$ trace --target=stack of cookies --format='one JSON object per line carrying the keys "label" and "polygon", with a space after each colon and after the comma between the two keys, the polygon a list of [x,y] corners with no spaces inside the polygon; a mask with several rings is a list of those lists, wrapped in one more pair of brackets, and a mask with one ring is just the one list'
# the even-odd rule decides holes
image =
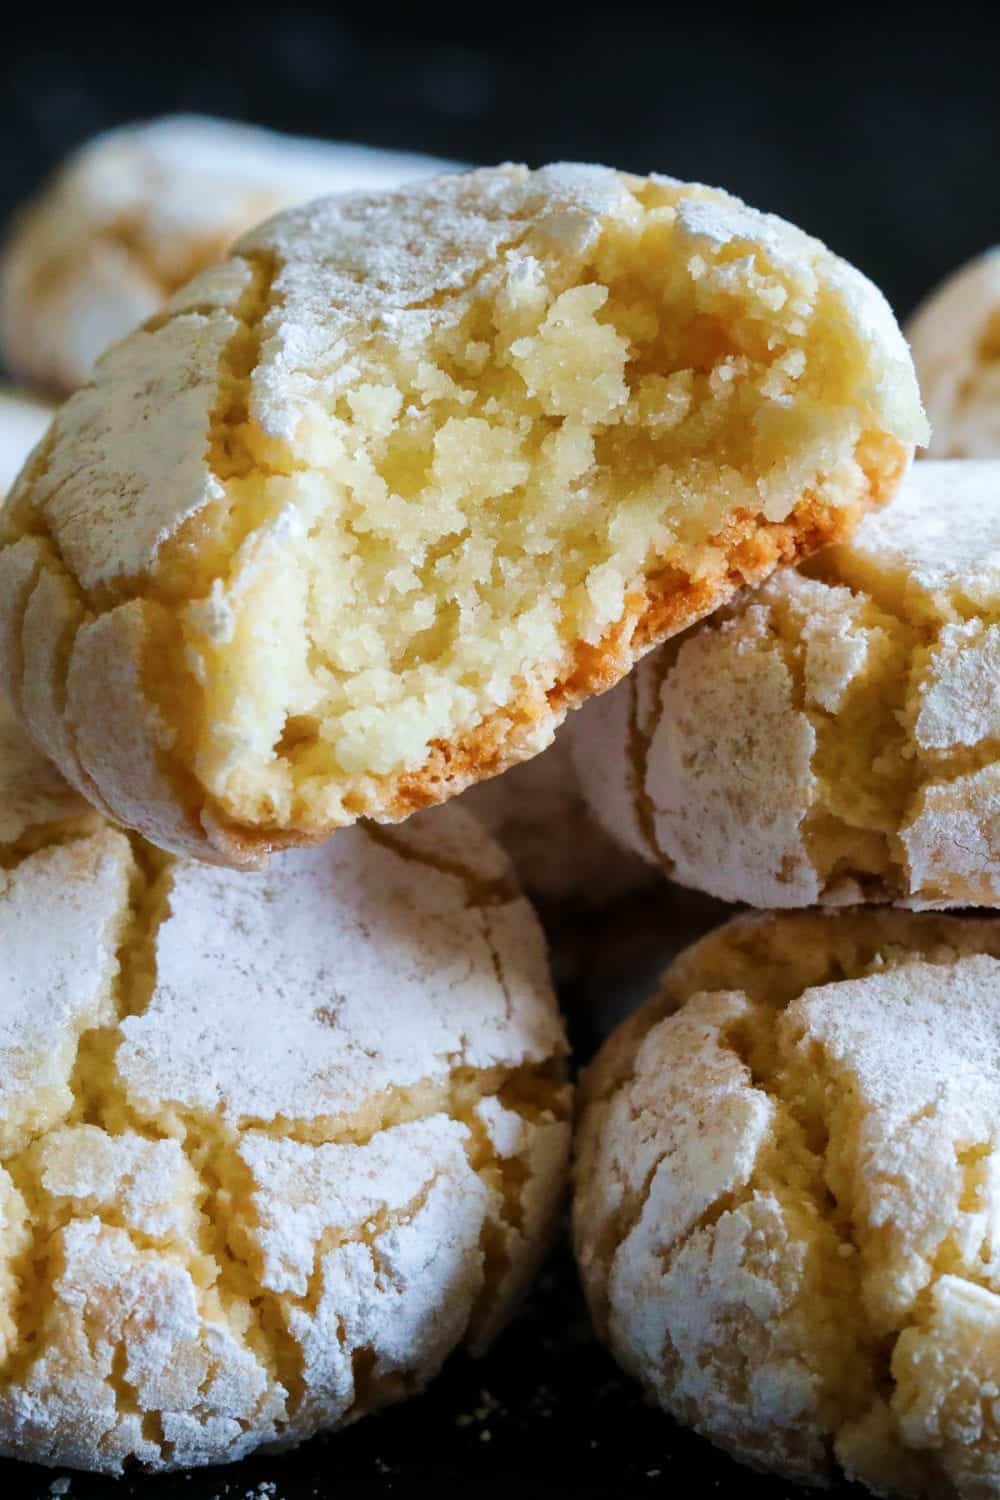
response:
{"label": "stack of cookies", "polygon": [[[286,209],[215,260],[233,222],[202,223],[205,252],[171,244],[166,189],[111,162],[102,182],[118,216],[87,229],[97,174],[71,169],[15,235],[3,283],[9,361],[73,391],[27,458],[0,519],[0,1452],[108,1472],[222,1462],[328,1430],[421,1389],[454,1348],[484,1349],[509,1316],[556,1231],[567,1187],[573,1115],[567,1047],[538,920],[517,882],[549,907],[602,909],[627,950],[630,893],[666,877],[732,903],[808,910],[737,918],[680,955],[657,996],[616,1030],[585,1077],[578,1120],[574,1239],[596,1330],[656,1402],[744,1460],[813,1482],[844,1472],[881,1492],[983,1494],[1000,1490],[1000,1274],[994,1156],[1000,1089],[1000,937],[992,924],[916,909],[995,904],[1000,894],[1000,794],[996,786],[1000,464],[909,460],[929,438],[908,347],[879,291],[818,242],[716,189],[594,167],[500,167]],[[156,267],[147,305],[129,302],[121,257]],[[89,365],[113,325],[147,320]]]}

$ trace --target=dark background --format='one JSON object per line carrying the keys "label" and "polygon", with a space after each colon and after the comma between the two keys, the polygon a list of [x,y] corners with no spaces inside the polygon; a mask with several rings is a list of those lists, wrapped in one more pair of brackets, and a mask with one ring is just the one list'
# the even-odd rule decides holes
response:
{"label": "dark background", "polygon": [[[154,12],[81,6],[72,10],[20,0],[0,23],[0,218],[6,216],[68,149],[96,131],[129,119],[178,110],[208,111],[291,131],[436,153],[470,161],[586,159],[716,183],[799,223],[865,269],[884,288],[901,317],[949,269],[1000,238],[1000,27],[996,6],[840,7],[580,5],[558,11],[522,5],[329,6],[160,7]],[[567,1252],[561,1250],[520,1320],[481,1365],[456,1360],[424,1398],[283,1458],[262,1458],[242,1467],[154,1481],[134,1475],[120,1485],[74,1475],[70,1495],[78,1500],[243,1498],[305,1500],[357,1488],[370,1495],[448,1493],[683,1497],[739,1493],[747,1500],[780,1500],[790,1487],[745,1473],[647,1408],[591,1339]],[[626,918],[612,911],[588,929],[588,981],[565,996],[579,1056],[585,1058],[609,1018],[610,954],[621,953]],[[53,1473],[0,1461],[0,1495],[16,1500],[48,1496]]]}
{"label": "dark background", "polygon": [[4,215],[72,145],[99,129],[136,117],[183,109],[225,114],[288,130],[450,155],[478,163],[520,158],[533,165],[559,158],[596,160],[642,172],[655,169],[720,185],[815,232],[880,282],[901,316],[950,268],[1000,237],[1000,5],[787,6],[711,3],[547,7],[512,3],[287,5],[202,6],[63,7],[14,0],[0,30],[0,214]]}

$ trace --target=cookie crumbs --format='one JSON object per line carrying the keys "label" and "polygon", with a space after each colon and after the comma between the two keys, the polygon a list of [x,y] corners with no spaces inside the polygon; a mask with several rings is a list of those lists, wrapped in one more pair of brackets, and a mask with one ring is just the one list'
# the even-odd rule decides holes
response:
{"label": "cookie crumbs", "polygon": [[491,1415],[500,1410],[500,1403],[487,1389],[481,1389],[479,1405],[470,1412],[457,1414],[453,1423],[460,1428],[465,1428],[484,1421]]}

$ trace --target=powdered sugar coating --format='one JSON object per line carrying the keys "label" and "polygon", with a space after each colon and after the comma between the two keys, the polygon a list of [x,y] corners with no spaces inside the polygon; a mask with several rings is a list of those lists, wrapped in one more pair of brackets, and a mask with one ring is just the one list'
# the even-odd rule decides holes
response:
{"label": "powdered sugar coating", "polygon": [[0,784],[18,840],[2,844],[0,903],[0,1453],[113,1473],[134,1458],[155,1470],[234,1460],[265,1444],[288,1445],[421,1387],[458,1343],[480,1349],[502,1325],[553,1235],[566,1172],[569,1100],[560,1065],[566,1046],[547,972],[542,934],[499,849],[458,809],[416,818],[396,837],[356,828],[326,848],[281,855],[261,877],[176,862],[109,828],[39,766],[39,792],[25,796],[32,751],[13,752],[15,731],[0,741]]}
{"label": "powdered sugar coating", "polygon": [[236,236],[280,209],[329,193],[393,187],[454,165],[428,156],[287,136],[235,122],[192,115],[176,115],[124,126],[97,136],[73,154],[25,212],[8,243],[0,270],[0,340],[9,365],[47,386],[70,391],[86,381],[96,358],[112,343],[155,314],[167,296],[200,269],[222,256]]}
{"label": "powdered sugar coating", "polygon": [[0,500],[1,502],[35,444],[41,439],[52,417],[53,409],[43,402],[0,385]]}
{"label": "powdered sugar coating", "polygon": [[760,592],[641,665],[633,681],[617,689],[574,752],[584,792],[603,825],[627,846],[659,862],[677,879],[728,900],[782,908],[874,898],[918,907],[1000,903],[1000,784],[995,756],[1000,682],[1000,462],[925,462],[912,470],[894,503],[865,519],[851,540],[830,549],[802,571],[775,575]]}
{"label": "powdered sugar coating", "polygon": [[982,1495],[1000,1484],[1000,1427],[996,1417],[994,1336],[1000,1305],[996,1153],[1000,1076],[1000,929],[995,922],[855,911],[738,919],[689,950],[665,977],[663,994],[610,1041],[587,1077],[579,1141],[574,1221],[577,1253],[597,1327],[620,1361],[668,1411],[743,1460],[801,1481],[828,1483],[840,1473],[881,1493]]}
{"label": "powdered sugar coating", "polygon": [[[435,821],[423,814],[424,838],[399,854],[367,833],[333,840],[328,846],[275,858],[267,872],[243,878],[206,866],[187,866],[170,891],[170,913],[157,932],[157,990],[141,1015],[124,1019],[118,1066],[132,1105],[146,1116],[174,1107],[216,1114],[226,1122],[351,1116],[388,1089],[447,1085],[455,1069],[513,1069],[541,1062],[560,1048],[561,1027],[551,1002],[542,936],[523,902],[516,902],[514,931],[509,925],[509,901],[464,904],[461,877],[433,867]],[[486,841],[474,823],[460,814],[466,835],[464,858],[470,871],[477,871],[476,845]],[[210,976],[228,973],[224,988],[215,980],[211,1013],[206,1015],[202,997]],[[249,951],[238,964],[231,960],[233,933],[240,934]],[[282,1041],[274,1047],[275,1004],[280,1007]]]}
{"label": "powdered sugar coating", "polygon": [[1000,459],[1000,247],[995,247],[961,267],[930,293],[911,318],[906,328],[931,424],[931,437],[927,447],[928,456],[938,458]]}

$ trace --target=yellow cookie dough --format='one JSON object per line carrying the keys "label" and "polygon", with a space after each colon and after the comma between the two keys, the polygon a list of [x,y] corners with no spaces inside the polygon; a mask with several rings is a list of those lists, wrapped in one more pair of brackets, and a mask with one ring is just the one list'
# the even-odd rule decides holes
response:
{"label": "yellow cookie dough", "polygon": [[931,436],[926,452],[934,458],[1000,458],[1000,246],[960,268],[929,296],[908,322],[906,330],[931,424]]}
{"label": "yellow cookie dough", "polygon": [[47,767],[0,711],[0,1455],[117,1474],[132,1459],[155,1470],[235,1460],[259,1447],[286,1446],[420,1390],[456,1345],[482,1349],[506,1319],[549,1241],[559,1214],[570,1138],[563,1034],[546,968],[542,935],[499,850],[462,811],[447,808],[390,836],[354,829],[324,849],[283,854],[259,877],[177,862],[108,826]]}
{"label": "yellow cookie dough", "polygon": [[165,848],[231,864],[256,861],[277,845],[317,840],[363,816],[394,822],[544,749],[569,707],[614,683],[648,647],[722,603],[739,586],[847,531],[864,508],[890,496],[925,428],[908,351],[884,299],[860,274],[801,232],[714,189],[565,164],[533,172],[510,166],[438,179],[393,193],[325,200],[278,217],[173,298],[158,318],[102,358],[93,383],[72,397],[10,499],[0,554],[0,675],[33,735],[85,795]]}
{"label": "yellow cookie dough", "polygon": [[865,519],[853,537],[793,571],[778,573],[760,590],[643,663],[628,684],[586,710],[587,734],[574,737],[573,753],[584,792],[601,823],[628,847],[659,863],[673,878],[727,900],[779,907],[889,900],[915,906],[1000,905],[1000,462],[925,462],[913,468],[892,506]]}
{"label": "yellow cookie dough", "polygon": [[53,390],[69,392],[89,379],[95,359],[111,344],[155,313],[167,297],[196,273],[223,256],[237,236],[278,210],[333,192],[390,187],[455,166],[426,156],[290,137],[235,122],[192,115],[176,115],[124,126],[97,136],[74,153],[15,221],[0,258],[0,350],[12,370]]}
{"label": "yellow cookie dough", "polygon": [[35,444],[40,440],[53,416],[53,408],[44,402],[10,387],[0,384],[0,501],[1,503]]}
{"label": "yellow cookie dough", "polygon": [[803,1482],[827,1484],[843,1474],[881,1494],[980,1500],[1000,1490],[1000,922],[862,909],[854,912],[769,915],[737,919],[688,950],[667,973],[661,994],[612,1037],[586,1076],[577,1148],[574,1230],[579,1263],[595,1324],[619,1361],[667,1411],[743,1461]]}

